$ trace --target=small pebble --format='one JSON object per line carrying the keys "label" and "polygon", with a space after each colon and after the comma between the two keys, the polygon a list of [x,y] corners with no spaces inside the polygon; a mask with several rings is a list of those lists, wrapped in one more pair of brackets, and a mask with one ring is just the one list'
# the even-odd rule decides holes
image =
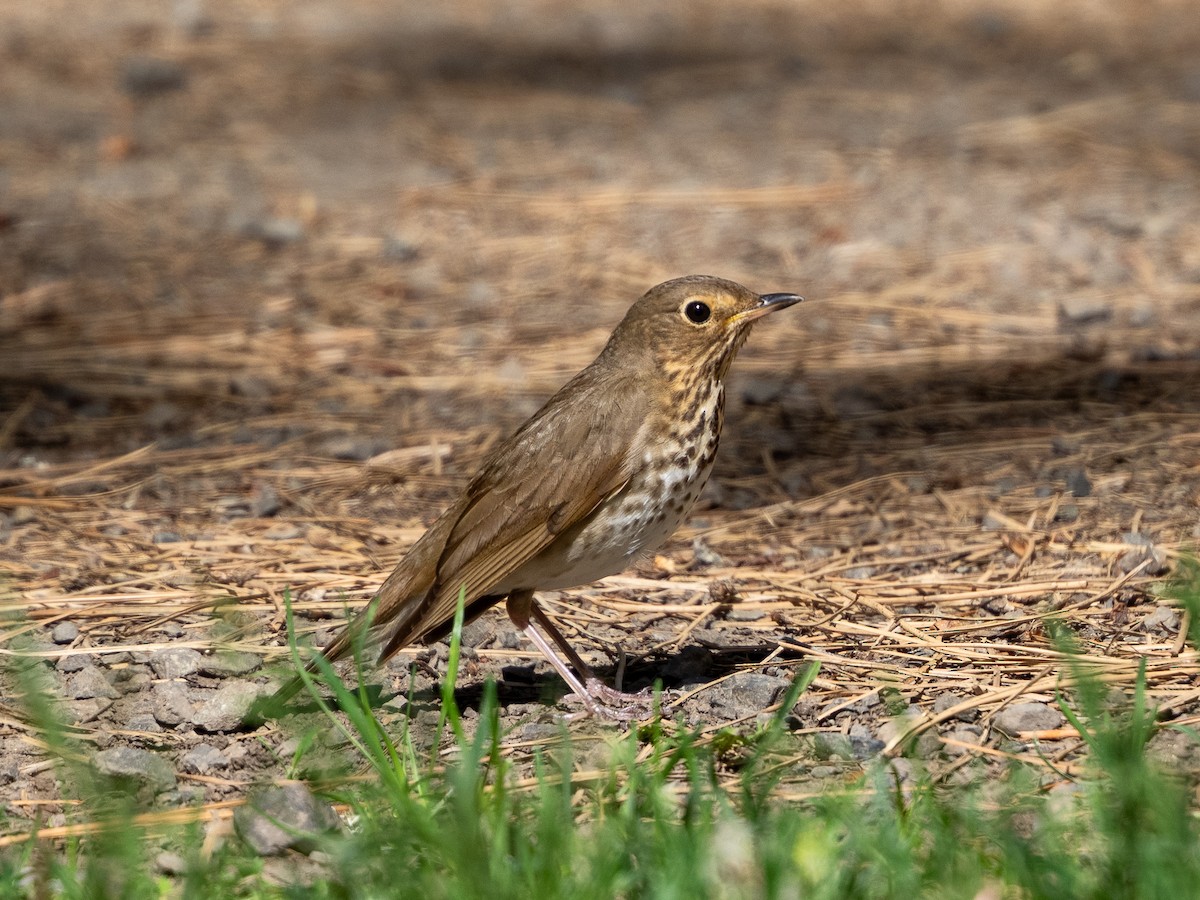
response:
{"label": "small pebble", "polygon": [[243,806],[237,808],[234,813],[234,824],[239,837],[261,856],[279,855],[290,848],[309,853],[316,848],[315,835],[336,831],[340,824],[340,818],[328,803],[315,797],[306,786],[298,782],[291,782],[286,784],[270,786],[251,796]]}
{"label": "small pebble", "polygon": [[1003,709],[993,717],[993,724],[995,728],[1011,736],[1024,732],[1042,731],[1058,728],[1066,721],[1061,712],[1045,703],[1037,702],[1024,702],[1014,704]]}
{"label": "small pebble", "polygon": [[163,851],[155,857],[155,865],[158,870],[167,876],[177,877],[185,875],[188,871],[188,867],[185,859],[179,854],[167,851]]}
{"label": "small pebble", "polygon": [[726,614],[726,618],[730,621],[741,622],[749,622],[761,620],[765,617],[766,613],[759,609],[734,607]]}
{"label": "small pebble", "polygon": [[133,779],[146,785],[156,794],[176,787],[176,776],[173,768],[165,759],[149,751],[131,747],[116,747],[98,752],[94,758],[96,769],[103,774]]}
{"label": "small pebble", "polygon": [[122,88],[128,95],[145,97],[183,89],[186,85],[187,77],[186,70],[180,64],[170,60],[152,57],[131,57],[125,61],[122,68],[121,81]]}
{"label": "small pebble", "polygon": [[77,653],[62,657],[57,662],[55,666],[57,671],[68,674],[78,672],[90,665],[95,665],[97,659],[94,655]]}
{"label": "small pebble", "polygon": [[207,774],[217,769],[226,769],[229,764],[228,758],[217,748],[207,743],[199,743],[185,754],[180,761],[184,771],[199,774]]}
{"label": "small pebble", "polygon": [[108,699],[116,699],[121,695],[107,679],[103,671],[94,665],[87,665],[69,679],[66,689],[66,695],[73,699],[89,699],[93,698]]}
{"label": "small pebble", "polygon": [[1159,631],[1173,634],[1178,632],[1180,625],[1180,615],[1176,609],[1166,606],[1158,606],[1155,610],[1145,617],[1142,622],[1142,629],[1146,631]]}
{"label": "small pebble", "polygon": [[221,678],[244,675],[254,671],[261,667],[263,661],[257,654],[245,651],[222,650],[208,655],[202,655],[199,664],[199,670],[202,674]]}
{"label": "small pebble", "polygon": [[167,648],[152,652],[149,664],[157,677],[161,679],[173,679],[185,677],[198,671],[203,659],[202,654],[193,648]]}
{"label": "small pebble", "polygon": [[153,686],[153,715],[156,721],[167,727],[174,727],[192,720],[195,711],[187,690],[183,684],[178,682],[166,682]]}
{"label": "small pebble", "polygon": [[67,621],[63,621],[56,624],[52,630],[51,637],[54,643],[62,645],[66,644],[70,644],[78,638],[80,632],[78,628],[73,622]]}
{"label": "small pebble", "polygon": [[227,681],[205,702],[197,710],[193,720],[198,727],[209,732],[228,732],[241,728],[254,702],[260,694],[260,688],[256,684],[240,681]]}
{"label": "small pebble", "polygon": [[1087,475],[1085,470],[1081,468],[1074,468],[1067,473],[1065,478],[1066,488],[1067,492],[1078,498],[1088,497],[1092,492],[1092,484]]}

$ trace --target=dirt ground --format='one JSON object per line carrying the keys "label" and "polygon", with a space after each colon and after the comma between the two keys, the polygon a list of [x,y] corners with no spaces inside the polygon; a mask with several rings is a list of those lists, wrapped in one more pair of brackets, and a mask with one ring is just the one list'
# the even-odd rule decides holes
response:
{"label": "dirt ground", "polygon": [[[718,469],[695,514],[658,557],[599,585],[544,596],[546,606],[605,675],[636,689],[658,679],[682,694],[678,717],[709,728],[750,728],[809,659],[823,666],[788,723],[810,742],[781,790],[802,796],[886,753],[944,779],[979,776],[1013,756],[1045,766],[1048,790],[1078,770],[1083,743],[1057,712],[1054,693],[1071,674],[1044,628],[1048,616],[1064,621],[1105,680],[1127,692],[1144,658],[1151,698],[1173,722],[1200,724],[1200,667],[1160,583],[1200,535],[1200,26],[1187,2],[704,2],[671,5],[452,2],[443,6],[318,0],[56,3],[0,6],[0,602],[6,607],[0,649],[44,658],[84,749],[103,767],[144,778],[162,806],[236,801],[251,784],[285,774],[293,727],[239,728],[238,709],[279,677],[285,594],[294,599],[302,632],[323,642],[348,608],[360,607],[488,450],[594,355],[628,304],[655,282],[694,271],[732,277],[759,291],[799,291],[808,302],[760,324],[735,366]],[[459,702],[471,708],[487,675],[497,677],[514,753],[557,738],[561,684],[497,612],[471,627]],[[0,717],[0,790],[11,833],[67,821],[60,782],[8,681]],[[406,650],[377,678],[384,714],[399,722],[411,684],[418,730],[435,718],[446,647]],[[1200,767],[1191,739],[1168,730],[1155,743],[1178,767]],[[583,721],[571,728],[600,748],[611,727]]]}

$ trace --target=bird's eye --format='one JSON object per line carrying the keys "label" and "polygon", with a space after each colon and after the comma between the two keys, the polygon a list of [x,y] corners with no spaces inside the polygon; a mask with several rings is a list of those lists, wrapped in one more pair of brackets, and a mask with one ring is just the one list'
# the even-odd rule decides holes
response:
{"label": "bird's eye", "polygon": [[700,301],[691,301],[686,304],[683,310],[684,316],[692,323],[698,325],[703,324],[708,321],[711,316],[711,309],[708,304]]}

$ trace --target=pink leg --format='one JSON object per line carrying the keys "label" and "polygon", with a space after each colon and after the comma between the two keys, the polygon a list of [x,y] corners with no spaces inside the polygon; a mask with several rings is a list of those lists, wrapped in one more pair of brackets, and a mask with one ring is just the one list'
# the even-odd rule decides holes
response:
{"label": "pink leg", "polygon": [[[651,710],[649,693],[629,694],[617,691],[603,684],[596,676],[534,600],[532,591],[518,591],[509,596],[506,606],[510,618],[538,648],[584,704],[589,714],[624,721],[650,716]],[[549,644],[531,617],[555,642],[582,678],[577,677],[560,655]]]}

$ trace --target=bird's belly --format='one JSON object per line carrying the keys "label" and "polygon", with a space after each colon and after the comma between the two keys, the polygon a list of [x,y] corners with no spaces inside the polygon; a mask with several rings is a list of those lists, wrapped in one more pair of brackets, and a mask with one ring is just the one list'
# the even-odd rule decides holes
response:
{"label": "bird's belly", "polygon": [[673,423],[668,428],[649,420],[643,427],[646,431],[633,443],[644,448],[632,477],[621,491],[604,501],[592,514],[558,536],[550,545],[503,580],[493,592],[502,593],[520,589],[543,590],[563,589],[588,584],[626,569],[632,562],[654,551],[676,530],[692,508],[709,477],[718,445],[723,406],[723,391],[719,385],[700,392],[687,406],[690,412],[685,428]]}
{"label": "bird's belly", "polygon": [[623,571],[635,561],[658,548],[680,525],[691,509],[707,481],[712,465],[711,458],[694,471],[637,478],[623,491],[614,496],[578,527],[567,532],[505,580],[498,592],[520,589],[551,590],[577,587]]}

